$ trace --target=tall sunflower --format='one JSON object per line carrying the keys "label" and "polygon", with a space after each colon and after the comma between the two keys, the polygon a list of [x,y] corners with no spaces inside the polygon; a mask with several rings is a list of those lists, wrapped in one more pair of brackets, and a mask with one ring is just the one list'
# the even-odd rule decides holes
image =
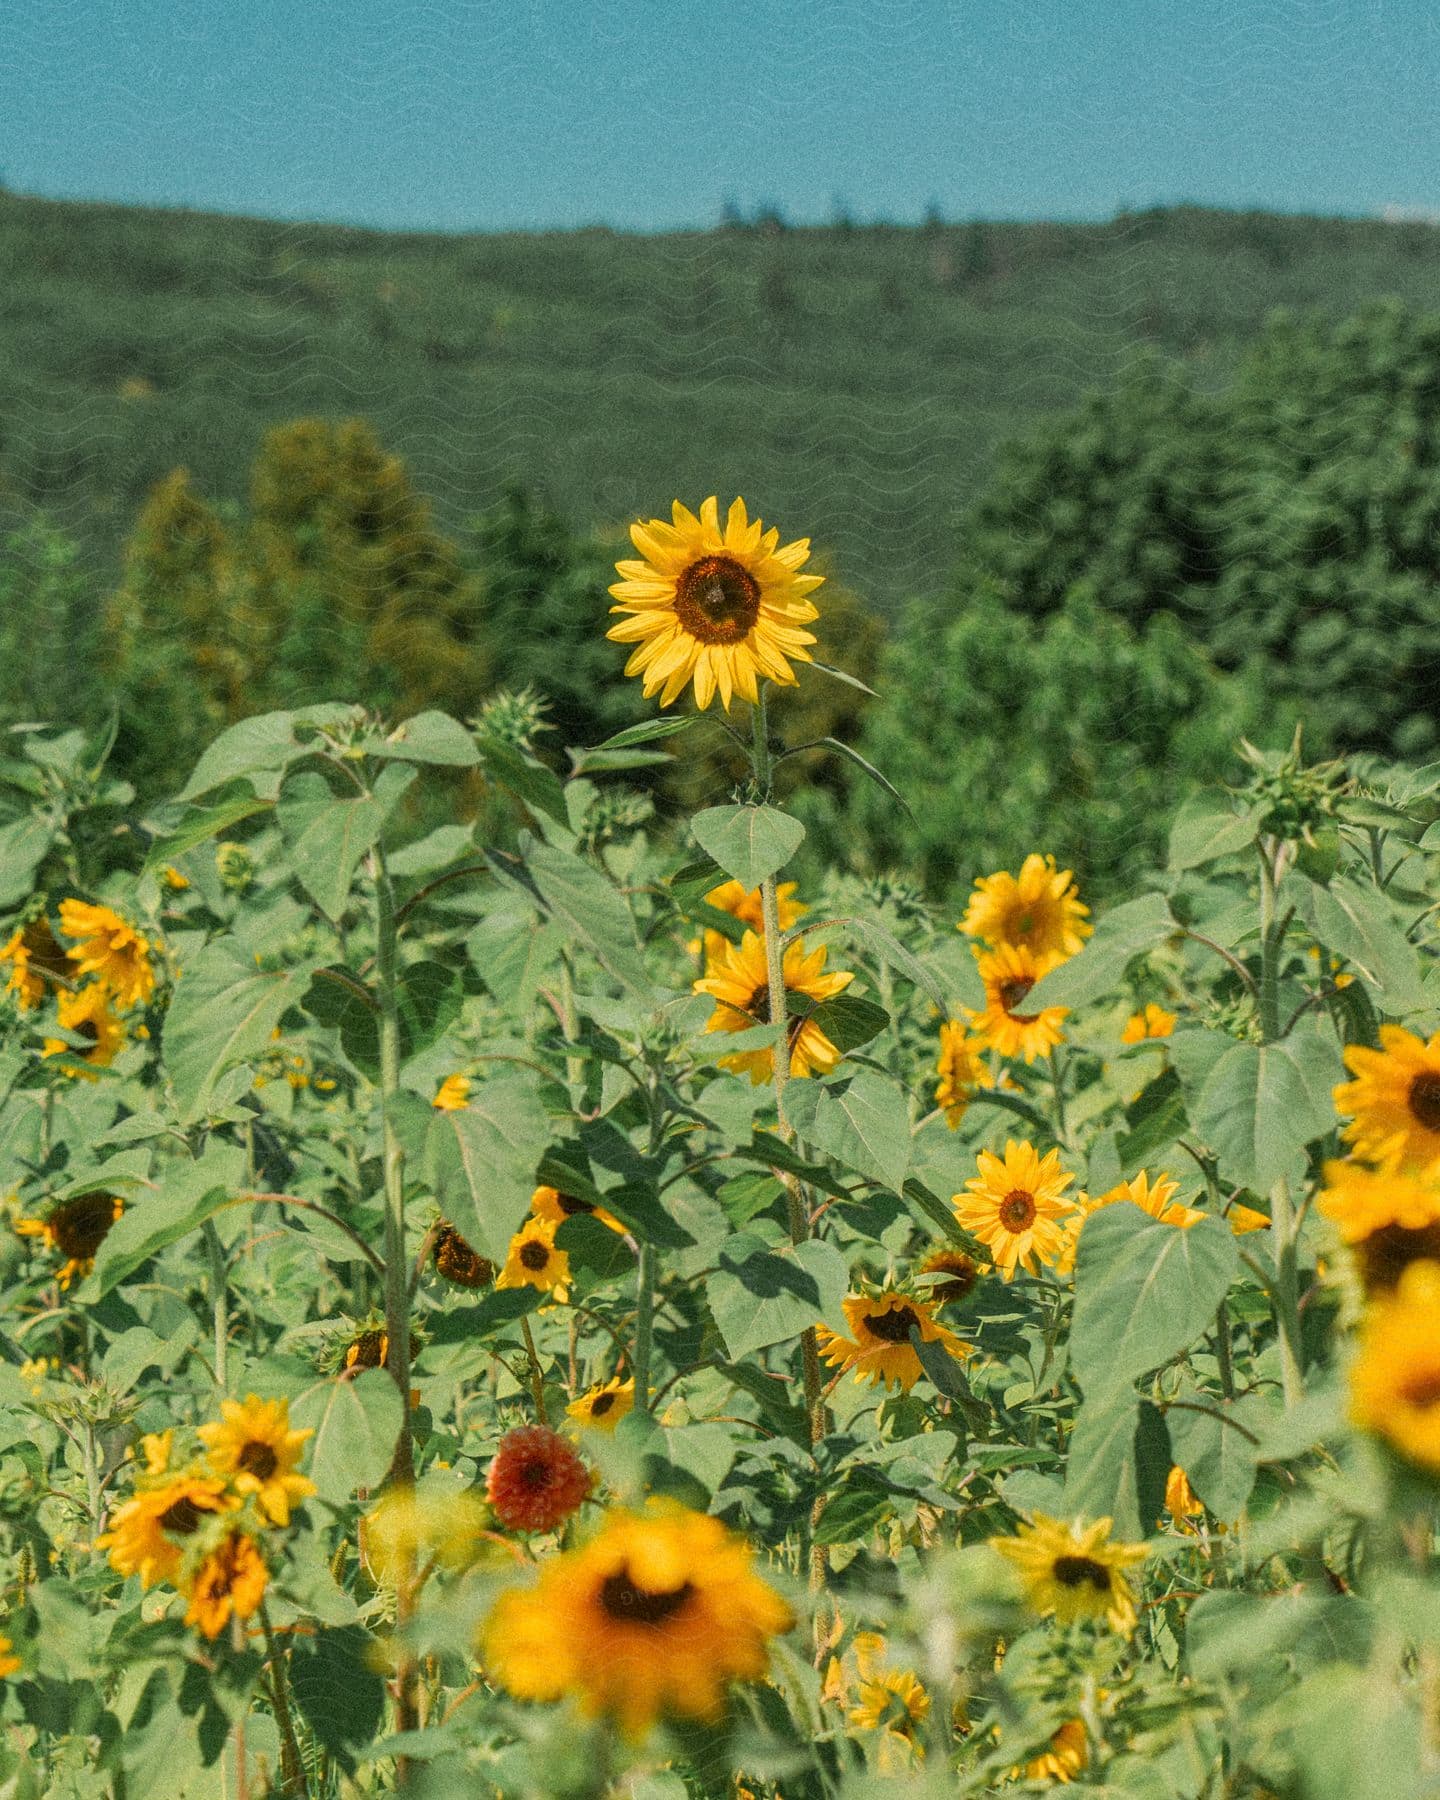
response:
{"label": "tall sunflower", "polygon": [[985,1039],[971,1035],[967,1026],[958,1020],[944,1020],[940,1027],[939,1054],[936,1067],[940,1079],[935,1091],[935,1103],[942,1110],[950,1130],[957,1129],[977,1091],[995,1086],[995,1077],[984,1060]]}
{"label": "tall sunflower", "polygon": [[1079,901],[1071,870],[1057,870],[1055,856],[1033,853],[1025,858],[1018,878],[1004,870],[976,880],[960,930],[997,948],[1006,945],[1029,950],[1037,958],[1065,959],[1077,953],[1094,928],[1087,922],[1089,909]]}
{"label": "tall sunflower", "polygon": [[635,1393],[634,1378],[623,1380],[617,1375],[606,1382],[590,1388],[567,1406],[567,1415],[575,1420],[581,1428],[608,1433],[613,1432],[622,1418],[633,1409]]}
{"label": "tall sunflower", "polygon": [[1175,1201],[1172,1197],[1178,1189],[1178,1182],[1162,1174],[1153,1179],[1143,1170],[1093,1199],[1082,1193],[1075,1202],[1077,1209],[1064,1228],[1064,1245],[1056,1262],[1056,1272],[1063,1275],[1072,1273],[1081,1230],[1089,1216],[1100,1209],[1122,1202],[1133,1204],[1158,1222],[1186,1230],[1208,1215],[1202,1211]]}
{"label": "tall sunflower", "polygon": [[792,686],[797,681],[789,659],[808,660],[815,635],[802,628],[819,615],[808,595],[822,584],[823,577],[798,573],[810,555],[808,538],[779,547],[779,533],[749,519],[743,499],[732,502],[722,531],[715,496],[703,502],[698,518],[677,500],[672,505],[673,524],[657,519],[631,525],[631,539],[643,560],[623,560],[615,566],[623,579],[608,590],[618,603],[611,611],[625,616],[606,633],[609,640],[636,645],[625,667],[626,675],[641,675],[646,698],[660,690],[660,705],[670,705],[693,679],[696,703],[704,710],[717,691],[727,712],[735,693],[753,703],[758,699],[757,677]]}
{"label": "tall sunflower", "polygon": [[1025,998],[1038,981],[1063,959],[1053,954],[1039,957],[1027,947],[1002,944],[991,952],[977,955],[978,968],[985,989],[986,1005],[974,1018],[974,1029],[985,1045],[1003,1057],[1022,1056],[1028,1065],[1063,1041],[1062,1023],[1070,1009],[1055,1005],[1036,1012],[1023,1011]]}
{"label": "tall sunflower", "polygon": [[1124,1571],[1146,1560],[1146,1546],[1115,1544],[1108,1541],[1112,1522],[1107,1516],[1086,1526],[1081,1519],[1069,1524],[1039,1513],[1013,1537],[991,1539],[992,1546],[1019,1570],[1029,1608],[1043,1617],[1053,1614],[1060,1625],[1083,1619],[1103,1619],[1114,1631],[1129,1635],[1137,1619],[1134,1596]]}
{"label": "tall sunflower", "polygon": [[[42,1048],[42,1056],[65,1055],[97,1067],[109,1066],[125,1044],[124,1026],[109,1004],[107,990],[98,983],[91,982],[72,992],[61,992],[57,998],[57,1013],[59,1025],[85,1041],[85,1048],[76,1048],[57,1038],[45,1039]],[[96,1079],[83,1071],[73,1071],[91,1080]]]}
{"label": "tall sunflower", "polygon": [[228,1480],[237,1495],[253,1495],[262,1514],[272,1525],[288,1526],[291,1507],[317,1492],[313,1481],[297,1472],[302,1447],[315,1428],[289,1429],[288,1401],[281,1399],[263,1401],[252,1392],[242,1403],[228,1399],[221,1402],[221,1420],[200,1425],[198,1434],[206,1449],[209,1466],[216,1475]]}
{"label": "tall sunflower", "polygon": [[1377,1299],[1370,1308],[1349,1377],[1351,1421],[1387,1441],[1400,1456],[1431,1473],[1440,1473],[1440,1336],[1434,1327],[1440,1315],[1440,1262],[1414,1262],[1404,1270],[1392,1297]]}
{"label": "tall sunflower", "polygon": [[552,1292],[557,1300],[562,1302],[567,1298],[570,1273],[568,1254],[555,1246],[556,1225],[548,1221],[531,1217],[511,1239],[505,1264],[495,1283],[496,1288],[533,1287],[543,1292]]}
{"label": "tall sunflower", "polygon": [[1344,1062],[1356,1078],[1334,1089],[1336,1111],[1354,1116],[1342,1130],[1354,1153],[1389,1171],[1399,1168],[1432,1169],[1440,1165],[1440,1032],[1425,1041],[1397,1025],[1380,1026],[1381,1051],[1355,1044],[1344,1050]]}
{"label": "tall sunflower", "polygon": [[752,1548],[717,1519],[665,1501],[652,1501],[643,1513],[613,1510],[593,1537],[580,1548],[543,1559],[535,1585],[502,1593],[483,1629],[483,1659],[489,1676],[519,1698],[545,1702],[572,1695],[585,1715],[611,1717],[634,1739],[667,1714],[715,1722],[723,1714],[726,1689],[733,1680],[758,1681],[768,1669],[767,1640],[790,1629],[794,1614],[779,1594],[754,1572]]}
{"label": "tall sunflower", "polygon": [[61,1290],[68,1287],[74,1278],[88,1274],[93,1266],[95,1256],[108,1233],[124,1212],[125,1204],[120,1196],[97,1190],[56,1202],[42,1218],[27,1217],[15,1220],[15,1230],[19,1235],[40,1238],[46,1250],[60,1255],[64,1260],[56,1274]]}
{"label": "tall sunflower", "polygon": [[60,903],[59,914],[62,934],[77,941],[66,952],[80,977],[92,977],[108,992],[122,1011],[149,998],[155,988],[151,942],[111,908],[68,898]]}
{"label": "tall sunflower", "polygon": [[820,1324],[816,1329],[820,1352],[830,1366],[854,1371],[857,1381],[882,1384],[888,1389],[893,1382],[908,1393],[925,1369],[910,1341],[911,1328],[917,1329],[923,1342],[938,1344],[950,1355],[958,1359],[969,1355],[972,1348],[947,1328],[934,1322],[933,1303],[889,1290],[877,1296],[850,1295],[841,1304],[853,1336],[848,1339]]}
{"label": "tall sunflower", "polygon": [[1331,1161],[1325,1165],[1325,1186],[1318,1199],[1318,1209],[1338,1227],[1343,1242],[1350,1248],[1367,1294],[1393,1292],[1404,1269],[1417,1260],[1440,1261],[1440,1181],[1433,1172],[1424,1177],[1399,1171],[1388,1174],[1351,1161]]}
{"label": "tall sunflower", "polygon": [[[843,991],[854,978],[852,971],[823,972],[827,953],[824,945],[808,953],[799,938],[786,947],[781,967],[785,989],[791,1077],[830,1072],[841,1059],[841,1052],[811,1017],[798,1015],[790,1006],[789,995],[800,995],[818,1004]],[[693,983],[694,991],[712,996],[718,1002],[706,1028],[707,1032],[738,1033],[772,1021],[764,936],[747,931],[740,945],[725,944],[705,976]],[[774,1050],[769,1046],[720,1058],[721,1065],[738,1073],[748,1073],[753,1085],[760,1085],[773,1075]]]}
{"label": "tall sunflower", "polygon": [[1003,1159],[986,1150],[977,1153],[978,1174],[966,1183],[966,1193],[951,1197],[958,1221],[989,1247],[996,1269],[1008,1283],[1020,1267],[1037,1274],[1040,1263],[1054,1264],[1064,1249],[1064,1224],[1076,1211],[1076,1202],[1064,1196],[1075,1177],[1061,1168],[1059,1149],[1051,1149],[1042,1159],[1031,1144],[1007,1140]]}

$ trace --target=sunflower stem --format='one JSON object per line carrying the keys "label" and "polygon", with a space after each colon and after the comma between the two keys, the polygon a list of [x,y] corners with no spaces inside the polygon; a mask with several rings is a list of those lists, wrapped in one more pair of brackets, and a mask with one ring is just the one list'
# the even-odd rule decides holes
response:
{"label": "sunflower stem", "polygon": [[1064,1147],[1069,1148],[1069,1138],[1067,1126],[1066,1099],[1063,1067],[1056,1046],[1051,1046],[1048,1056],[1054,1099],[1057,1142]]}
{"label": "sunflower stem", "polygon": [[532,1394],[538,1419],[541,1424],[548,1427],[549,1421],[544,1396],[542,1370],[528,1317],[522,1315],[520,1321],[526,1349],[531,1379]]}
{"label": "sunflower stem", "polygon": [[1227,1303],[1223,1299],[1217,1308],[1216,1323],[1216,1356],[1223,1397],[1228,1401],[1235,1399],[1235,1388],[1233,1367],[1230,1318]]}
{"label": "sunflower stem", "polygon": [[263,1600],[258,1608],[267,1651],[267,1668],[273,1708],[281,1743],[282,1794],[302,1795],[306,1787],[304,1766],[289,1706],[284,1670],[266,1607]]}
{"label": "sunflower stem", "polygon": [[213,1318],[214,1346],[214,1372],[217,1389],[223,1394],[228,1392],[228,1267],[224,1249],[212,1220],[207,1219],[202,1229],[209,1260],[210,1290]]}
{"label": "sunflower stem", "polygon": [[635,1411],[648,1414],[651,1405],[650,1376],[656,1273],[656,1255],[654,1245],[644,1241],[639,1248],[636,1296],[636,1313],[632,1367],[635,1384]]}
{"label": "sunflower stem", "polygon": [[1276,863],[1270,840],[1262,839],[1257,847],[1260,871],[1260,912],[1261,974],[1259,996],[1261,1032],[1265,1043],[1273,1042],[1279,1035],[1278,994],[1279,935],[1275,928],[1276,896]]}
{"label": "sunflower stem", "polygon": [[1271,1230],[1275,1272],[1271,1293],[1278,1333],[1283,1398],[1287,1409],[1298,1405],[1303,1398],[1303,1352],[1298,1303],[1296,1220],[1287,1177],[1281,1176],[1271,1189]]}

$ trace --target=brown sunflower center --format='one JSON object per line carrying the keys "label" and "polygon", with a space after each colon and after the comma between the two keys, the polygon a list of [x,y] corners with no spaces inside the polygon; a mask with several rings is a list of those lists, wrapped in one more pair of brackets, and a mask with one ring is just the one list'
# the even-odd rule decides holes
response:
{"label": "brown sunflower center", "polygon": [[182,1496],[158,1516],[158,1523],[162,1529],[175,1535],[186,1536],[193,1534],[200,1525],[202,1513],[189,1496]]}
{"label": "brown sunflower center", "polygon": [[546,1457],[535,1457],[525,1462],[518,1471],[519,1484],[532,1491],[537,1491],[548,1486],[551,1482],[554,1471],[552,1463]]}
{"label": "brown sunflower center", "polygon": [[471,1288],[487,1286],[494,1280],[495,1270],[493,1263],[478,1254],[453,1226],[445,1225],[437,1237],[434,1254],[436,1267],[445,1278],[459,1285]]}
{"label": "brown sunflower center", "polygon": [[1400,1384],[1397,1390],[1399,1398],[1407,1405],[1420,1409],[1427,1409],[1440,1404],[1440,1368],[1427,1370],[1419,1370]]}
{"label": "brown sunflower center", "polygon": [[743,640],[754,626],[760,613],[761,588],[754,577],[729,555],[710,555],[691,563],[676,580],[675,614],[688,634],[706,644],[732,645]]}
{"label": "brown sunflower center", "polygon": [[903,1305],[869,1317],[864,1321],[868,1334],[887,1343],[898,1344],[908,1343],[911,1326],[920,1323],[913,1308]]}
{"label": "brown sunflower center", "polygon": [[550,1259],[550,1252],[546,1244],[534,1239],[524,1242],[519,1251],[519,1260],[524,1267],[533,1272],[540,1272],[546,1268]]}
{"label": "brown sunflower center", "polygon": [[115,1201],[112,1195],[96,1192],[79,1196],[63,1203],[56,1209],[49,1222],[56,1246],[67,1258],[82,1260],[92,1258],[115,1221]]}
{"label": "brown sunflower center", "polygon": [[83,1019],[68,1028],[77,1036],[87,1041],[94,1048],[98,1048],[100,1041],[99,1025],[92,1019]]}
{"label": "brown sunflower center", "polygon": [[1077,1588],[1087,1584],[1099,1592],[1107,1592],[1111,1584],[1110,1570],[1103,1564],[1089,1557],[1074,1555],[1062,1555],[1056,1559],[1052,1567],[1052,1574],[1055,1580],[1067,1588]]}
{"label": "brown sunflower center", "polygon": [[1031,1014],[1019,1014],[1015,1009],[1035,984],[1034,978],[1025,977],[1011,977],[1000,982],[997,989],[997,997],[1002,1010],[1014,1018],[1022,1022],[1028,1022],[1037,1015]]}
{"label": "brown sunflower center", "polygon": [[695,1591],[688,1581],[673,1590],[654,1592],[640,1588],[631,1579],[627,1569],[605,1578],[600,1591],[600,1602],[605,1611],[616,1620],[647,1625],[658,1625],[675,1616],[686,1604]]}
{"label": "brown sunflower center", "polygon": [[268,1481],[274,1474],[278,1466],[278,1458],[274,1449],[270,1444],[260,1440],[248,1440],[237,1459],[237,1467],[254,1476],[262,1482]]}
{"label": "brown sunflower center", "polygon": [[580,1197],[557,1191],[556,1198],[558,1207],[568,1217],[594,1212],[594,1205]]}
{"label": "brown sunflower center", "polygon": [[617,1396],[612,1392],[606,1392],[598,1395],[594,1400],[590,1409],[592,1417],[600,1417],[605,1415],[613,1408]]}
{"label": "brown sunflower center", "polygon": [[1408,1105],[1412,1114],[1424,1129],[1440,1132],[1440,1072],[1422,1071],[1413,1078],[1408,1093]]}
{"label": "brown sunflower center", "polygon": [[361,1333],[353,1340],[346,1353],[346,1368],[378,1368],[386,1362],[388,1351],[388,1338],[384,1332],[377,1330],[368,1330]]}
{"label": "brown sunflower center", "polygon": [[1368,1293],[1392,1291],[1396,1286],[1404,1269],[1417,1259],[1440,1260],[1440,1223],[1412,1229],[1391,1223],[1371,1233],[1356,1247],[1364,1285]]}
{"label": "brown sunflower center", "polygon": [[1030,1192],[1016,1188],[1007,1193],[998,1208],[998,1218],[1001,1225],[1010,1232],[1018,1234],[1026,1230],[1034,1223],[1037,1211],[1034,1197]]}

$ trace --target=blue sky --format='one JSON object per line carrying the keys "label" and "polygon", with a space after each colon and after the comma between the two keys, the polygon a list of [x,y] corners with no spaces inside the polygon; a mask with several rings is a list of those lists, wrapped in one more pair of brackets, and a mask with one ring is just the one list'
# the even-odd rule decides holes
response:
{"label": "blue sky", "polygon": [[1440,11],[1431,0],[761,0],[610,0],[7,0],[0,56],[0,178],[17,191],[401,227],[476,230],[606,224],[638,231],[714,223],[727,197],[747,210],[772,201],[793,221],[823,221],[840,201],[856,219],[916,220],[932,200],[947,217],[1106,218],[1119,208],[1178,202],[1362,215],[1390,207],[1440,211]]}

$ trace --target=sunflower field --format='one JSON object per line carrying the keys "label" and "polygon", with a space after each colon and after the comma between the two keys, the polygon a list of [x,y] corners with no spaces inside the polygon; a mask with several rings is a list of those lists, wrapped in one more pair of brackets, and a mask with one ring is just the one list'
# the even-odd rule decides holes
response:
{"label": "sunflower field", "polygon": [[[531,1796],[747,1800],[1081,1791],[1146,1800],[1397,1800],[1440,1793],[1440,956],[1440,769],[1238,749],[1229,783],[1191,795],[1169,826],[1167,864],[1136,869],[1132,896],[1101,911],[1041,843],[1013,870],[976,869],[962,917],[933,915],[907,876],[787,878],[806,829],[776,795],[795,686],[855,679],[811,659],[821,582],[804,571],[810,549],[713,500],[634,525],[608,632],[655,712],[555,770],[530,696],[501,694],[474,720],[426,710],[398,723],[344,702],[248,717],[210,742],[178,795],[140,815],[105,763],[114,737],[26,725],[0,762],[0,1287],[0,1798],[78,1800]],[[645,782],[718,729],[748,758],[749,776],[675,832],[654,828]]]}

